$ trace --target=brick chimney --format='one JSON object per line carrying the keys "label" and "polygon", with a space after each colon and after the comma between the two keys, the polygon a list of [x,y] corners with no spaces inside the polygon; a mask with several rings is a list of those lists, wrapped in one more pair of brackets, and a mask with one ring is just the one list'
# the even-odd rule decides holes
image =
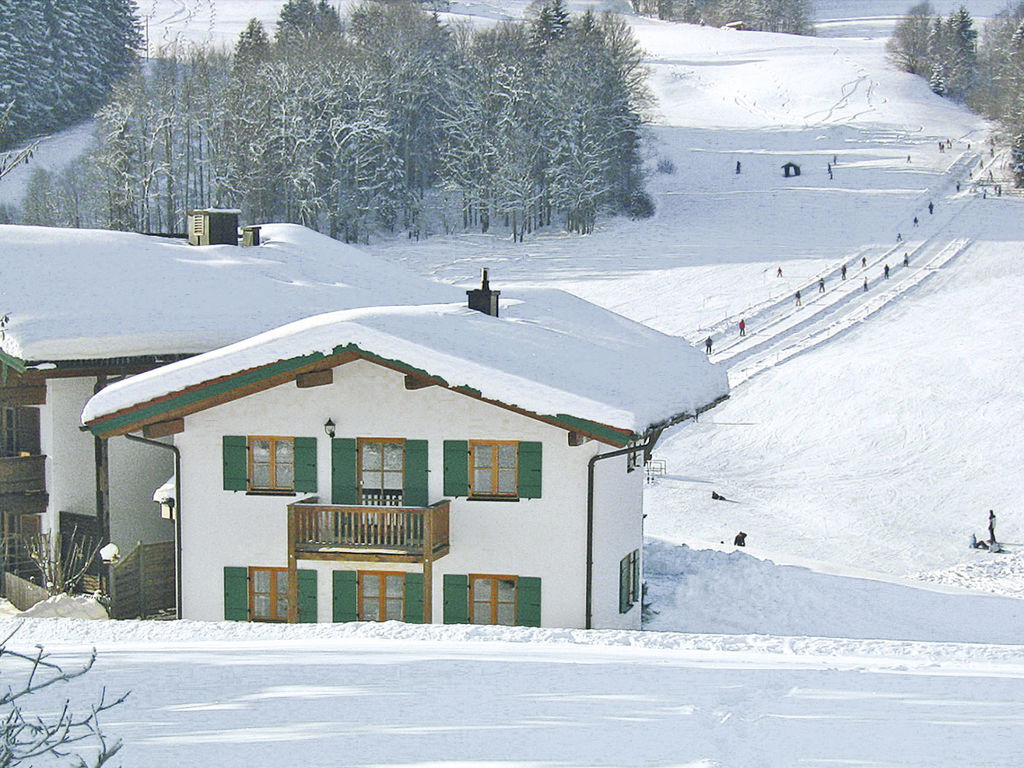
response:
{"label": "brick chimney", "polygon": [[489,286],[488,277],[488,271],[485,267],[482,271],[482,281],[481,288],[477,289],[467,290],[468,302],[469,308],[494,317],[498,317],[499,311],[499,304],[498,299],[501,291],[492,291]]}

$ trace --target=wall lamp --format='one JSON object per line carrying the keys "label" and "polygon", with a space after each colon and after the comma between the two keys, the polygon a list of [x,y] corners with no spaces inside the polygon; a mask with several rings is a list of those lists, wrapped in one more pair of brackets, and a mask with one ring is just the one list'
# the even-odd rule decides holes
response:
{"label": "wall lamp", "polygon": [[324,425],[324,430],[328,437],[332,439],[335,437],[336,431],[336,426],[332,419],[328,418]]}

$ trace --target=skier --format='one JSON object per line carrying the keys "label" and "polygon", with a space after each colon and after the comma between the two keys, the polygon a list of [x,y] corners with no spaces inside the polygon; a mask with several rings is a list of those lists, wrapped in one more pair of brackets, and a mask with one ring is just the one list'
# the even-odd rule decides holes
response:
{"label": "skier", "polygon": [[736,546],[745,547],[745,540],[746,536],[745,532],[741,531],[737,533],[734,539],[734,545]]}
{"label": "skier", "polygon": [[777,276],[778,278],[782,278],[783,274],[782,269],[781,267],[778,267],[777,272]]}
{"label": "skier", "polygon": [[801,299],[801,293],[798,289],[795,294],[795,303],[797,307],[798,307],[802,306]]}
{"label": "skier", "polygon": [[918,217],[915,216],[913,220],[913,226],[916,227],[920,224],[919,223]]}
{"label": "skier", "polygon": [[824,293],[825,291],[825,281],[823,277],[820,277],[818,285],[819,293]]}
{"label": "skier", "polygon": [[866,257],[862,256],[862,261],[861,259],[862,264],[862,268],[866,268]]}
{"label": "skier", "polygon": [[844,262],[844,265],[842,265],[841,272],[841,276],[842,280],[846,280],[847,274],[847,266]]}
{"label": "skier", "polygon": [[738,176],[741,172],[741,162],[737,160],[735,172]]}
{"label": "skier", "polygon": [[831,181],[834,177],[833,176],[833,172],[831,168],[831,166],[829,166],[828,171],[829,178]]}
{"label": "skier", "polygon": [[993,510],[990,510],[988,522],[989,542],[990,547],[996,542],[995,531],[996,517]]}
{"label": "skier", "polygon": [[956,184],[956,191],[959,192],[960,192],[960,186],[961,186],[959,181],[957,181]]}
{"label": "skier", "polygon": [[710,355],[712,351],[712,347],[713,343],[711,336],[708,336],[705,342],[706,350],[706,354]]}
{"label": "skier", "polygon": [[739,322],[739,336],[744,338],[745,334],[745,329],[746,327],[745,320],[741,318]]}
{"label": "skier", "polygon": [[884,264],[884,277],[885,279],[889,279],[889,275],[890,269],[888,264]]}
{"label": "skier", "polygon": [[832,160],[833,165],[837,164],[837,155],[834,154],[833,157],[833,162]]}
{"label": "skier", "polygon": [[898,232],[896,240],[898,241],[896,242],[902,242],[903,238],[902,239],[902,234]]}
{"label": "skier", "polygon": [[933,202],[931,200],[928,205],[929,215],[933,214],[934,206]]}
{"label": "skier", "polygon": [[909,266],[909,257],[907,252],[905,252],[903,260],[903,264],[904,268]]}
{"label": "skier", "polygon": [[868,287],[868,279],[865,275],[863,285],[863,291],[867,293]]}

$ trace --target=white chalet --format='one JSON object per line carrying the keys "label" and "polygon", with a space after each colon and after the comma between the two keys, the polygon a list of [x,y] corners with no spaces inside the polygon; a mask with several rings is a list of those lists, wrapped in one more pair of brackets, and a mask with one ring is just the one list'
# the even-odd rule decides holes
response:
{"label": "white chalet", "polygon": [[[241,242],[255,247],[236,247],[237,212],[209,211],[190,217],[191,242],[221,242],[197,247],[183,239],[111,231],[0,225],[0,528],[6,535],[75,528],[116,544],[125,555],[136,543],[174,539],[174,522],[162,518],[152,494],[173,472],[173,454],[133,440],[103,441],[80,429],[82,408],[93,394],[115,380],[234,342],[315,313],[369,305],[456,301],[464,295],[460,290],[411,275],[368,254],[294,224],[265,225],[258,239],[250,227]],[[200,226],[210,221],[221,224],[204,233]]]}
{"label": "white chalet", "polygon": [[180,529],[181,616],[192,619],[320,622],[370,620],[639,629],[643,509],[643,462],[664,428],[706,410],[727,395],[727,376],[688,344],[558,291],[524,291],[503,299],[483,285],[465,302],[366,307],[318,315],[110,385],[91,398],[81,418],[96,437],[109,438],[141,430],[172,436],[180,455],[177,496]]}

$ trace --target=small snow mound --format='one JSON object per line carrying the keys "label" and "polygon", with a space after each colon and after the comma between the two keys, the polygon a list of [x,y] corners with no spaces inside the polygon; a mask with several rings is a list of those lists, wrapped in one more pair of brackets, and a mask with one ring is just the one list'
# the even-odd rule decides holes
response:
{"label": "small snow mound", "polygon": [[0,598],[0,618],[5,618],[19,615],[20,611],[8,600],[5,598]]}
{"label": "small snow mound", "polygon": [[105,620],[109,618],[106,610],[94,597],[81,595],[73,596],[64,594],[51,597],[22,612],[21,616],[36,618],[65,618],[95,620]]}
{"label": "small snow mound", "polygon": [[911,578],[932,583],[962,587],[1009,597],[1024,598],[1024,552],[1007,553],[991,553],[987,551],[976,551],[971,562],[960,563],[952,567],[915,574]]}

